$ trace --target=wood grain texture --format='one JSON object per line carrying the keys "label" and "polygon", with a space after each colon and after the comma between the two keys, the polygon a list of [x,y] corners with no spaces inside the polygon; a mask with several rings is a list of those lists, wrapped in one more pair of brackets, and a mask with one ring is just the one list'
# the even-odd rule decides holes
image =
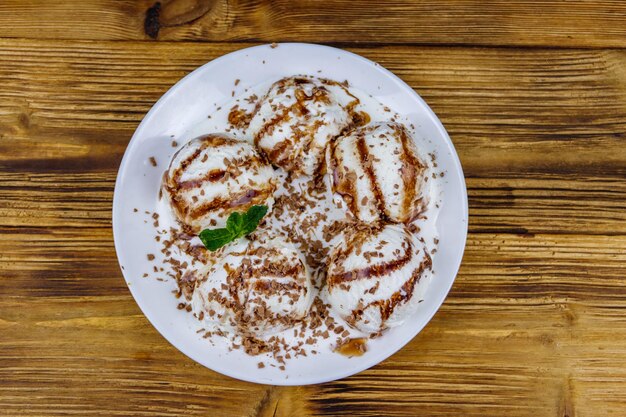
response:
{"label": "wood grain texture", "polygon": [[[168,40],[226,41],[254,41],[269,42],[288,41],[330,43],[477,45],[499,45],[570,47],[626,47],[626,4],[619,0],[546,1],[542,2],[497,0],[486,2],[470,0],[437,1],[395,0],[375,3],[365,0],[348,0],[320,2],[301,0],[258,1],[220,0],[163,0],[160,12],[162,26],[157,39]],[[98,0],[94,1],[4,0],[0,5],[0,37],[13,37],[58,39],[129,40],[147,39],[144,26],[147,11],[155,4],[155,0]]]}
{"label": "wood grain texture", "polygon": [[168,344],[145,319],[128,292],[115,258],[111,229],[111,199],[118,165],[131,135],[144,114],[171,85],[201,63],[246,45],[230,43],[0,39],[0,224],[0,416],[98,415],[107,416],[305,416],[309,415],[402,416],[623,416],[626,406],[626,204],[626,51],[398,46],[357,47],[350,50],[377,61],[403,78],[427,100],[449,131],[464,165],[470,199],[470,232],[462,268],[449,298],[426,329],[401,351],[374,368],[344,380],[309,387],[267,387],[236,381],[200,367]]}

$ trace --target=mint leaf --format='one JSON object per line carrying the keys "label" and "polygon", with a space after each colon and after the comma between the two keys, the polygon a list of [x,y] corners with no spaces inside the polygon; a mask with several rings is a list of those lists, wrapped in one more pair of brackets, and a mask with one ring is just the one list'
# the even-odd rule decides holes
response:
{"label": "mint leaf", "polygon": [[232,232],[225,228],[221,228],[217,229],[206,229],[202,231],[199,235],[200,239],[206,248],[211,251],[215,251],[232,241],[234,237]]}
{"label": "mint leaf", "polygon": [[227,220],[226,227],[231,233],[235,234],[239,234],[242,229],[244,219],[244,215],[238,212],[232,212]]}
{"label": "mint leaf", "polygon": [[211,251],[215,251],[229,243],[239,238],[247,235],[251,233],[257,228],[260,221],[266,214],[268,210],[267,206],[262,205],[260,206],[253,206],[245,213],[234,212],[229,215],[226,224],[226,228],[210,229],[206,229],[200,232],[199,237],[206,248]]}
{"label": "mint leaf", "polygon": [[245,235],[252,233],[258,226],[260,221],[266,214],[268,210],[268,207],[264,205],[258,206],[252,206],[244,216],[242,227]]}

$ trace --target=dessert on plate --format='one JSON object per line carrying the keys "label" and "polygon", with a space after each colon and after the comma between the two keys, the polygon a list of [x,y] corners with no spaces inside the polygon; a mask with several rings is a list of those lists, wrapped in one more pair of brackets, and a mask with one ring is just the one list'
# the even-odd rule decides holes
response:
{"label": "dessert on plate", "polygon": [[249,121],[237,134],[209,133],[191,140],[177,151],[163,177],[162,192],[177,225],[163,241],[165,255],[181,258],[170,260],[183,302],[178,305],[195,315],[206,338],[218,335],[231,341],[231,348],[256,346],[247,353],[271,352],[282,365],[291,356],[315,354],[318,341],[329,339],[339,353],[347,343],[357,341],[362,355],[367,337],[384,335],[387,330],[401,325],[415,315],[431,273],[431,254],[418,223],[432,211],[429,167],[416,145],[408,127],[397,121],[399,117],[346,84],[305,75],[277,80],[251,107],[248,115],[236,104],[228,120]]}
{"label": "dessert on plate", "polygon": [[296,77],[281,79],[272,85],[268,92],[261,99],[249,125],[248,133],[260,150],[266,154],[271,163],[290,172],[312,175],[322,162],[324,152],[328,143],[353,123],[352,113],[359,100],[350,93],[346,87],[334,81]]}
{"label": "dessert on plate", "polygon": [[213,265],[208,265],[198,274],[196,287],[192,297],[193,313],[209,328],[216,330],[230,329],[246,335],[261,337],[292,327],[306,316],[313,300],[314,292],[309,269],[301,253],[290,244],[276,240],[269,244],[262,244],[244,238],[225,248]]}
{"label": "dessert on plate", "polygon": [[195,138],[182,147],[174,156],[164,176],[162,190],[179,222],[192,232],[197,233],[206,228],[223,225],[231,212],[245,210],[254,205],[262,204],[271,208],[273,201],[273,195],[276,185],[272,168],[250,143],[221,134],[212,133]]}
{"label": "dessert on plate", "polygon": [[375,226],[367,225],[356,227],[347,234],[346,239],[332,251],[328,268],[326,288],[329,304],[349,325],[367,333],[375,333],[388,328],[400,325],[412,315],[418,307],[419,299],[413,296],[423,274],[431,265],[431,259],[418,237],[403,224],[380,224]]}
{"label": "dessert on plate", "polygon": [[347,132],[327,148],[327,163],[332,190],[345,202],[353,215],[363,222],[375,222],[385,218],[395,222],[407,223],[416,218],[425,207],[424,190],[426,183],[424,179],[425,165],[419,158],[415,143],[404,126],[394,122],[376,122]]}

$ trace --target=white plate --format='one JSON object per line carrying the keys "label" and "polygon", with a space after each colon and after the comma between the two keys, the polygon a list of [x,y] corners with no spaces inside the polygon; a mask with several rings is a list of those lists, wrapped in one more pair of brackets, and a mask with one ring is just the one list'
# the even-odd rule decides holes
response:
{"label": "white plate", "polygon": [[[403,81],[376,63],[343,50],[318,45],[293,43],[281,44],[274,48],[266,45],[243,49],[218,58],[197,69],[177,83],[153,106],[136,131],[123,157],[115,187],[113,207],[113,227],[116,251],[126,281],[133,296],[145,315],[159,332],[173,345],[192,359],[213,370],[232,377],[252,382],[279,385],[298,385],[320,383],[352,375],[377,364],[397,351],[417,335],[433,316],[443,302],[454,281],[462,258],[467,232],[467,196],[461,165],[452,143],[441,123],[424,101]],[[173,137],[181,144],[190,139],[187,135],[213,111],[232,100],[232,94],[242,94],[246,88],[294,74],[311,74],[341,81],[348,80],[352,86],[364,91],[412,122],[418,135],[437,156],[438,169],[447,173],[440,181],[441,206],[437,221],[439,248],[433,259],[434,277],[413,320],[389,331],[382,337],[368,342],[368,352],[362,357],[346,358],[321,346],[318,355],[298,358],[289,361],[286,371],[271,367],[258,369],[259,358],[249,356],[239,350],[229,351],[226,344],[213,345],[196,333],[198,324],[191,314],[177,309],[178,300],[171,293],[176,283],[158,281],[153,278],[142,278],[143,273],[151,270],[154,264],[145,258],[148,253],[159,254],[160,246],[154,239],[155,231],[144,211],[156,211],[161,176],[175,150],[171,145]],[[148,161],[153,155],[160,164],[156,168]]]}

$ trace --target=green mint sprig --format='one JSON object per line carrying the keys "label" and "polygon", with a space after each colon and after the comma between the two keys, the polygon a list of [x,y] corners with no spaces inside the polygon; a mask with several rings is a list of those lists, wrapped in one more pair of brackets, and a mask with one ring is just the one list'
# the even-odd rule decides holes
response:
{"label": "green mint sprig", "polygon": [[257,229],[259,223],[268,211],[268,207],[264,205],[256,205],[251,207],[244,213],[234,212],[230,214],[227,220],[225,228],[209,229],[205,229],[200,232],[199,237],[206,248],[211,251],[215,251],[229,243],[235,240],[248,235]]}

